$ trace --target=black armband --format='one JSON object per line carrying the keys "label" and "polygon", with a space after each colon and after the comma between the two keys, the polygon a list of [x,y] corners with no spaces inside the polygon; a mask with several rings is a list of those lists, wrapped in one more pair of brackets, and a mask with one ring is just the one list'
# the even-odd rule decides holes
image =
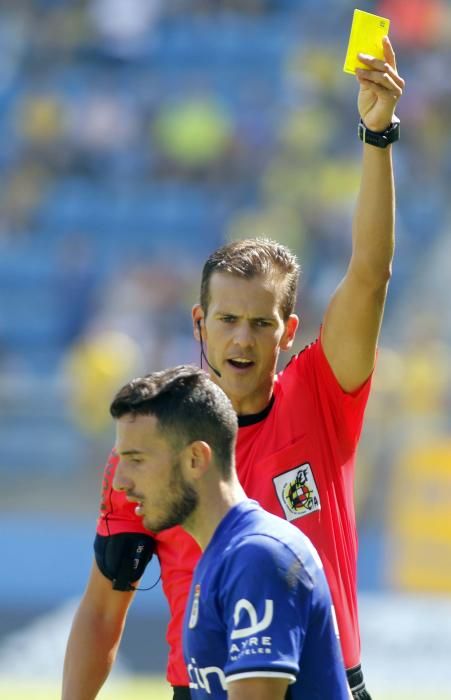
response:
{"label": "black armband", "polygon": [[141,578],[147,565],[151,559],[155,549],[155,540],[149,535],[138,533],[122,533],[113,535],[105,536],[97,534],[94,543],[94,550],[97,565],[104,576],[112,581],[113,590],[130,591],[135,588],[132,584]]}

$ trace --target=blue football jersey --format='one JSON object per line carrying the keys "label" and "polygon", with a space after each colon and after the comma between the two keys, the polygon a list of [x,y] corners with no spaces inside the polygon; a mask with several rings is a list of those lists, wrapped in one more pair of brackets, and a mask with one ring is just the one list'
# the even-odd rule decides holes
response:
{"label": "blue football jersey", "polygon": [[192,699],[227,699],[227,686],[235,680],[258,677],[283,678],[290,684],[287,696],[292,700],[348,700],[347,683],[330,594],[319,557],[310,541],[293,525],[265,511],[254,501],[246,500],[231,509],[220,523],[195,569],[184,620],[183,645]]}

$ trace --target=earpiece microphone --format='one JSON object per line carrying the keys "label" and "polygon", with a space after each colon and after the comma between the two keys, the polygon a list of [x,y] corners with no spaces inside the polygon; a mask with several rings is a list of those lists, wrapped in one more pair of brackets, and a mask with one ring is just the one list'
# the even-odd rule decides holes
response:
{"label": "earpiece microphone", "polygon": [[221,378],[221,374],[216,368],[212,366],[208,359],[204,350],[202,335],[201,328],[201,324],[199,319],[197,322],[199,333],[201,350],[200,363],[202,369],[202,358],[206,360],[205,361],[210,369],[220,378]]}

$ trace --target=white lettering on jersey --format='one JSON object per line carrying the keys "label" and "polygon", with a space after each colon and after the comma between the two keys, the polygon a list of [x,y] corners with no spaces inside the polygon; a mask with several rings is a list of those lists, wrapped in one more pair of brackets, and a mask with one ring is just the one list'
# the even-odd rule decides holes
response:
{"label": "white lettering on jersey", "polygon": [[189,687],[195,689],[203,688],[207,694],[211,695],[212,693],[210,684],[208,678],[212,674],[216,674],[224,691],[226,688],[226,678],[221,668],[212,666],[203,668],[198,667],[195,659],[191,658],[191,663],[187,665],[187,670],[190,680]]}
{"label": "white lettering on jersey", "polygon": [[[265,610],[263,618],[258,622],[257,613],[254,606],[248,600],[243,598],[236,603],[233,616],[235,629],[231,633],[231,639],[237,639],[255,635],[259,632],[266,629],[272,623],[274,607],[272,600],[268,599],[265,600]],[[238,628],[240,617],[242,611],[246,612],[249,618],[249,626],[247,627]]]}
{"label": "white lettering on jersey", "polygon": [[234,662],[245,656],[253,655],[251,656],[267,655],[272,653],[272,637],[268,636],[253,636],[243,640],[240,643],[232,642],[229,650],[229,659]]}

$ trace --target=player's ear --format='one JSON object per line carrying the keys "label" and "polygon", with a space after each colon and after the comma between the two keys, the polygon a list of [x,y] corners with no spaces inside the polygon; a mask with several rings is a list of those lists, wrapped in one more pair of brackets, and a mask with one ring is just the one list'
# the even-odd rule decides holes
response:
{"label": "player's ear", "polygon": [[210,445],[204,441],[196,440],[191,443],[184,448],[182,456],[186,478],[197,481],[199,479],[208,471],[212,460],[212,451]]}
{"label": "player's ear", "polygon": [[281,339],[280,346],[281,350],[287,350],[291,348],[299,325],[299,317],[295,314],[291,314],[288,319],[285,323],[285,329]]}
{"label": "player's ear", "polygon": [[193,332],[196,340],[200,342],[201,338],[201,331],[204,336],[204,313],[202,308],[200,304],[195,304],[192,309]]}

